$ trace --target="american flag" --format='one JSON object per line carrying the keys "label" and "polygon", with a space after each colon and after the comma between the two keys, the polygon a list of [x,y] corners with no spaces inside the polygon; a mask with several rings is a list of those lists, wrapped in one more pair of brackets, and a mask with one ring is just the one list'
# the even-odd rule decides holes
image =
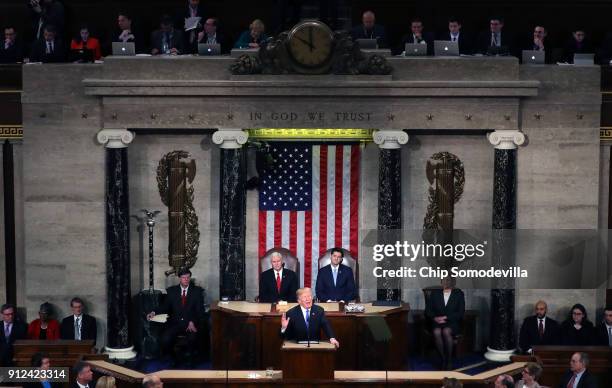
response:
{"label": "american flag", "polygon": [[288,249],[298,258],[300,265],[300,284],[311,287],[315,285],[318,259],[324,252],[333,247],[341,247],[348,250],[354,258],[358,256],[358,208],[360,164],[360,145],[354,144],[322,145],[303,142],[299,143],[278,142],[269,144],[274,161],[273,165],[267,167],[260,177],[259,198],[259,258],[263,257],[268,249],[284,247]]}

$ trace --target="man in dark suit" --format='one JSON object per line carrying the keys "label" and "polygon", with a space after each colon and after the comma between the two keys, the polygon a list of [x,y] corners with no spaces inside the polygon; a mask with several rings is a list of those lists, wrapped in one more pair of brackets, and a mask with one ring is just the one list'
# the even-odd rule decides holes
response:
{"label": "man in dark suit", "polygon": [[44,28],[49,25],[53,25],[58,31],[58,35],[62,36],[65,25],[65,11],[62,2],[55,0],[29,0],[29,5],[31,13],[34,36],[35,40],[41,40],[42,38]]}
{"label": "man in dark suit", "polygon": [[511,35],[507,32],[503,32],[504,22],[501,17],[490,17],[490,27],[488,31],[484,31],[479,35],[477,49],[479,53],[487,55],[509,55],[513,53],[514,44]]}
{"label": "man in dark suit", "polygon": [[521,327],[519,337],[519,347],[523,353],[531,354],[533,346],[538,345],[554,345],[559,343],[559,324],[553,319],[546,316],[547,312],[547,305],[544,301],[537,301],[534,308],[535,315],[525,318]]}
{"label": "man in dark suit", "polygon": [[60,335],[61,339],[70,340],[94,340],[94,345],[97,337],[97,326],[95,318],[83,312],[84,303],[80,298],[74,297],[70,303],[71,309],[73,314],[63,319],[60,326]]}
{"label": "man in dark suit", "polygon": [[4,29],[4,40],[0,44],[0,63],[15,63],[23,61],[23,48],[20,40],[17,35],[15,27],[11,26],[5,26]]}
{"label": "man in dark suit", "polygon": [[169,54],[178,55],[184,53],[184,41],[182,32],[179,30],[174,28],[174,23],[171,17],[167,15],[161,17],[160,28],[152,33],[151,38],[151,55]]}
{"label": "man in dark suit", "polygon": [[597,388],[598,386],[597,379],[587,370],[589,362],[588,354],[583,352],[578,352],[573,354],[570,360],[570,370],[562,377],[558,388]]}
{"label": "man in dark suit", "polygon": [[310,288],[300,288],[297,292],[298,305],[283,313],[281,319],[281,336],[287,340],[300,341],[319,341],[322,328],[329,339],[330,343],[337,347],[341,346],[335,338],[332,328],[325,316],[324,308],[313,304],[312,292]]}
{"label": "man in dark suit", "polygon": [[612,348],[612,305],[605,307],[604,314],[604,320],[597,326],[596,331],[596,342],[598,345],[605,346]]}
{"label": "man in dark suit", "polygon": [[13,365],[13,345],[16,340],[26,339],[27,331],[27,325],[15,318],[15,312],[16,310],[14,306],[10,304],[5,304],[1,307],[2,321],[2,329],[0,332],[0,366],[6,367]]}
{"label": "man in dark suit", "polygon": [[545,63],[550,64],[552,60],[552,47],[548,43],[547,37],[548,33],[545,27],[537,24],[534,28],[532,36],[523,47],[524,50],[545,51]]}
{"label": "man in dark suit", "polygon": [[[192,272],[187,269],[181,269],[178,274],[180,284],[167,288],[167,294],[157,313],[164,313],[169,314],[167,325],[161,339],[161,345],[163,350],[169,355],[177,336],[184,333],[187,337],[187,343],[194,347],[197,343],[197,338],[198,326],[204,316],[203,291],[201,287],[190,284]],[[155,316],[156,312],[152,312],[147,315],[149,320]]]}
{"label": "man in dark suit", "polygon": [[423,23],[420,19],[413,19],[411,22],[411,32],[407,34],[402,37],[400,46],[396,50],[398,54],[402,53],[405,49],[405,44],[411,44],[418,43],[427,45],[427,55],[433,55],[434,51],[434,38],[432,34],[428,32],[423,31],[424,28]]}
{"label": "man in dark suit", "polygon": [[385,28],[381,25],[375,23],[375,13],[369,10],[363,13],[362,18],[362,24],[353,28],[351,31],[351,35],[353,40],[362,39],[376,39],[377,41],[378,48],[383,48],[387,47],[386,35]]}
{"label": "man in dark suit", "polygon": [[195,52],[197,52],[197,43],[210,44],[219,44],[220,46],[221,53],[228,53],[230,50],[230,45],[223,34],[218,32],[218,28],[219,20],[214,17],[213,18],[209,18],[204,22],[203,30],[198,33],[197,37],[197,41],[194,48]]}
{"label": "man in dark suit", "polygon": [[346,265],[341,265],[344,254],[340,248],[333,248],[330,255],[331,263],[319,270],[316,283],[316,295],[319,301],[326,302],[340,302],[338,301],[348,302],[356,299],[357,293],[352,269]]}
{"label": "man in dark suit", "polygon": [[447,41],[458,42],[459,52],[461,54],[467,55],[472,54],[472,46],[470,38],[463,30],[462,32],[462,25],[459,19],[454,17],[450,17],[448,21],[448,31],[440,35],[438,39]]}
{"label": "man in dark suit", "polygon": [[[182,27],[183,35],[185,40],[184,43],[184,47],[190,49],[195,45],[196,51],[191,51],[191,53],[197,53],[197,45],[196,43],[198,31],[201,30],[205,20],[203,7],[200,0],[188,0],[186,5],[181,9],[177,15],[175,25]],[[193,17],[199,17],[200,20],[196,28],[187,31],[185,21]]]}
{"label": "man in dark suit", "polygon": [[66,61],[66,49],[63,41],[57,37],[55,26],[49,25],[44,28],[44,39],[35,41],[32,46],[30,57],[30,62],[57,63]]}
{"label": "man in dark suit", "polygon": [[572,37],[567,41],[564,47],[564,55],[563,60],[568,63],[573,63],[574,59],[574,54],[591,54],[595,53],[595,49],[591,43],[590,38],[588,38],[584,29],[579,27],[573,29],[572,33]]}
{"label": "man in dark suit", "polygon": [[295,272],[285,268],[282,256],[279,252],[273,252],[270,257],[272,267],[260,274],[259,295],[259,302],[266,303],[275,303],[281,300],[291,302],[296,302],[296,292],[298,288],[298,281]]}
{"label": "man in dark suit", "polygon": [[94,388],[95,384],[93,381],[93,373],[91,369],[90,365],[79,361],[73,369],[73,373],[76,377],[74,381],[70,385],[71,388]]}

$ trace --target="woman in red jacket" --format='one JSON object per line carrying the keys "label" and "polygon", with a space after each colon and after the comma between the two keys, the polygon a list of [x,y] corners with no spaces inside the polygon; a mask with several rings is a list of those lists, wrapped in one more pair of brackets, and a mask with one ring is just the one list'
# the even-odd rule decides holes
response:
{"label": "woman in red jacket", "polygon": [[80,28],[79,33],[77,37],[71,41],[71,46],[70,48],[72,52],[76,52],[80,50],[84,50],[86,49],[91,51],[93,55],[93,60],[99,60],[101,57],[101,49],[100,45],[99,40],[90,36],[90,32],[88,26],[82,25]]}
{"label": "woman in red jacket", "polygon": [[28,339],[52,340],[56,340],[60,338],[60,327],[58,321],[50,318],[52,314],[52,307],[50,303],[46,302],[40,306],[39,313],[39,318],[31,322],[28,327]]}

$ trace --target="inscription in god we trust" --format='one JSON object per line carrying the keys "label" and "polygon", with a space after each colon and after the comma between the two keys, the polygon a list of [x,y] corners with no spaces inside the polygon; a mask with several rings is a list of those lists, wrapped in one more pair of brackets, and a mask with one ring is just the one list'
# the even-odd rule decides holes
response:
{"label": "inscription in god we trust", "polygon": [[250,112],[249,117],[250,121],[260,121],[269,120],[281,122],[295,122],[299,121],[322,122],[328,120],[339,122],[369,122],[372,117],[372,112],[324,112],[320,111],[312,112],[287,112]]}

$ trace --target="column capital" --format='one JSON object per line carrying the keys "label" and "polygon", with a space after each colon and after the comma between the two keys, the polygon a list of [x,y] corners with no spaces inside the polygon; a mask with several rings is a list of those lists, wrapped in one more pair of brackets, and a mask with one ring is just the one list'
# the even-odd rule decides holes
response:
{"label": "column capital", "polygon": [[407,144],[409,138],[408,134],[401,130],[376,130],[373,135],[373,141],[382,149],[400,149],[402,145]]}
{"label": "column capital", "polygon": [[212,139],[214,143],[219,145],[223,149],[237,149],[242,147],[247,141],[249,136],[247,132],[240,129],[220,129],[213,133]]}
{"label": "column capital", "polygon": [[101,144],[105,146],[105,148],[126,148],[133,140],[136,134],[126,129],[103,129],[98,132],[97,137],[97,141]]}
{"label": "column capital", "polygon": [[487,138],[492,145],[497,149],[511,150],[516,148],[524,144],[526,139],[524,134],[518,130],[496,130],[487,134]]}

